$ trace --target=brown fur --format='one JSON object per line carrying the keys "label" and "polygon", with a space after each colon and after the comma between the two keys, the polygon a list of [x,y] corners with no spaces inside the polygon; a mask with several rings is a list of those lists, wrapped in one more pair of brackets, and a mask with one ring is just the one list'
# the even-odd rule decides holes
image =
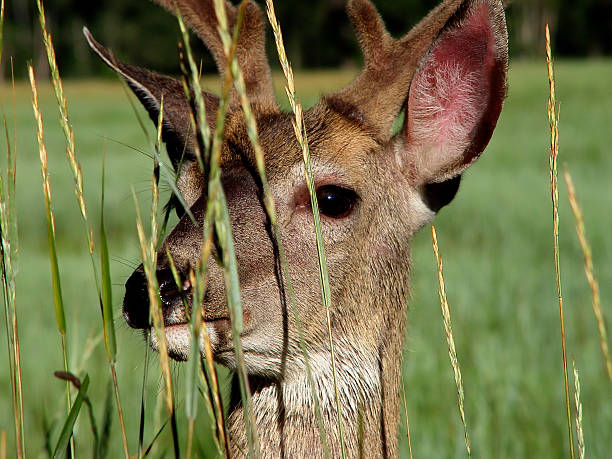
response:
{"label": "brown fur", "polygon": [[[456,193],[460,173],[480,155],[490,138],[504,100],[507,59],[505,22],[501,0],[446,0],[401,40],[392,40],[370,0],[348,0],[348,11],[364,51],[365,69],[347,88],[325,97],[305,114],[316,187],[332,185],[352,190],[358,197],[350,213],[340,218],[321,215],[331,288],[331,321],[337,361],[337,374],[348,457],[397,457],[398,399],[410,264],[410,240]],[[242,111],[234,104],[226,118],[222,155],[223,181],[235,243],[244,313],[242,340],[252,390],[257,432],[263,457],[323,457],[311,391],[307,382],[295,319],[287,300],[287,283],[278,270],[278,255],[261,202],[261,189]],[[262,13],[251,1],[239,40],[238,60],[245,74],[265,156],[266,172],[277,209],[278,223],[313,373],[331,456],[340,457],[340,452],[325,311],[321,304],[316,241],[302,165],[302,153],[293,133],[292,116],[277,110],[264,49]],[[192,154],[185,97],[179,82],[118,62],[88,35],[92,48],[129,82],[156,122],[162,93],[166,112],[165,138],[173,164],[185,143]],[[183,216],[159,251],[158,278],[168,279],[167,249],[183,277],[199,261],[202,244],[202,223],[206,209],[205,181],[191,153],[180,172],[178,187],[197,222]],[[210,259],[206,295],[202,306],[216,361],[235,369],[235,364],[222,269]],[[223,73],[225,63],[211,0],[155,0],[173,12],[177,6],[189,26],[206,42]],[[170,353],[175,359],[186,359],[191,343],[181,331],[187,319],[179,294],[162,293]],[[127,282],[123,313],[132,327],[145,328],[148,323],[148,302],[139,296],[144,280],[140,267]],[[233,457],[248,449],[240,398],[233,395],[228,422]],[[391,137],[392,122],[405,106],[407,123],[399,134]],[[211,124],[218,102],[214,96],[206,94],[207,114]],[[475,50],[463,53],[452,46],[457,38]],[[227,3],[230,24],[236,21],[235,9]],[[363,420],[363,437],[358,436],[360,416]],[[410,92],[414,80],[419,86]]]}

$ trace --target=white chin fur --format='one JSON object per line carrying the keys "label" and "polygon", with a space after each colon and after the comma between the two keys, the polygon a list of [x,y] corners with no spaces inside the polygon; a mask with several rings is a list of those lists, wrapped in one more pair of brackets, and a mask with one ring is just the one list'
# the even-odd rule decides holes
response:
{"label": "white chin fur", "polygon": [[[189,324],[178,324],[176,325],[170,325],[165,327],[166,343],[169,355],[176,360],[187,360],[189,356],[191,347],[191,332]],[[217,332],[212,324],[207,324],[206,328],[211,344],[213,352],[218,341]],[[151,328],[150,333],[151,339],[150,344],[153,350],[159,352],[159,343],[157,335],[154,328]],[[204,344],[202,341],[200,348],[201,355],[204,356]]]}

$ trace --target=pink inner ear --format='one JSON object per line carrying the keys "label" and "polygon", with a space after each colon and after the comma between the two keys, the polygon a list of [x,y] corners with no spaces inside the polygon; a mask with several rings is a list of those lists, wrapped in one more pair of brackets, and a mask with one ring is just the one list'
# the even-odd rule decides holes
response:
{"label": "pink inner ear", "polygon": [[423,61],[412,82],[408,100],[408,106],[405,128],[407,150],[417,156],[410,159],[417,162],[414,166],[419,170],[418,175],[427,179],[437,176],[444,178],[454,169],[475,159],[475,155],[468,159],[465,155],[487,109],[491,95],[492,69],[495,64],[495,37],[491,26],[488,6],[484,3],[467,13],[460,24],[442,32]]}

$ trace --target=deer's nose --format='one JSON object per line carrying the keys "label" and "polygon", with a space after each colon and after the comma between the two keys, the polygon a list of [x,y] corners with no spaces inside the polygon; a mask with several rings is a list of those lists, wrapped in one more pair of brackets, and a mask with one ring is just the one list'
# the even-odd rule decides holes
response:
{"label": "deer's nose", "polygon": [[175,301],[181,298],[181,292],[177,286],[176,281],[170,269],[164,269],[157,271],[156,275],[158,283],[160,298],[164,309],[170,308],[174,305]]}
{"label": "deer's nose", "polygon": [[130,276],[125,285],[126,289],[123,305],[123,316],[130,327],[138,329],[144,329],[149,328],[149,302],[146,276],[140,267]]}

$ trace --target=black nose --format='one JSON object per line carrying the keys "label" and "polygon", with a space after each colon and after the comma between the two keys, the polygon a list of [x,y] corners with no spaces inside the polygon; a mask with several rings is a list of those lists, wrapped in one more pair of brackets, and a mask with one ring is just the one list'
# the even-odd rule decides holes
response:
{"label": "black nose", "polygon": [[157,271],[156,275],[158,283],[160,298],[162,302],[162,308],[165,310],[173,307],[177,300],[181,299],[181,292],[177,286],[176,281],[170,269],[162,269]]}
{"label": "black nose", "polygon": [[[126,291],[123,303],[123,314],[126,321],[130,327],[138,329],[145,329],[150,327],[148,287],[146,276],[140,266],[130,277],[125,284]],[[172,308],[175,304],[177,300],[181,298],[181,291],[177,288],[175,280],[170,269],[159,269],[156,274],[159,288],[159,293],[162,303],[162,309],[166,311]]]}
{"label": "black nose", "polygon": [[146,276],[140,267],[130,276],[125,285],[126,291],[123,303],[123,314],[126,321],[130,327],[138,329],[144,329],[149,328],[149,301]]}

